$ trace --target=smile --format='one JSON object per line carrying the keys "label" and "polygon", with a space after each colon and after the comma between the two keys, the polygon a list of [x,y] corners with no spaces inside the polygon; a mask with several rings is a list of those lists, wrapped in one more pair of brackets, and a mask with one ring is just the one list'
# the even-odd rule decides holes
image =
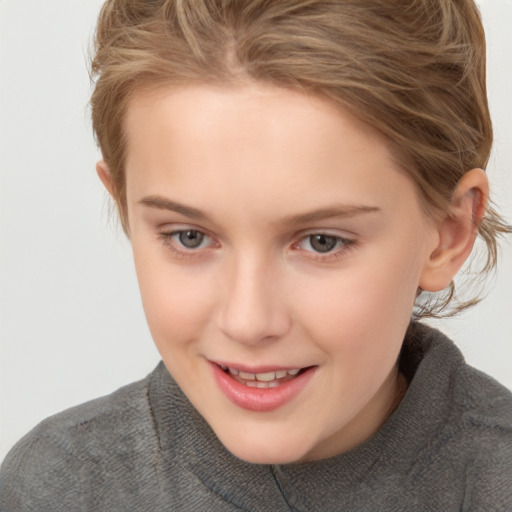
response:
{"label": "smile", "polygon": [[223,365],[220,365],[221,369],[225,372],[230,374],[236,381],[249,387],[257,388],[261,389],[278,387],[292,379],[300,373],[303,369],[298,368],[287,370],[267,371],[269,372],[253,373],[245,372],[232,367],[227,367]]}
{"label": "smile", "polygon": [[272,370],[268,368],[261,368],[265,371],[248,372],[246,368],[242,369],[229,365],[210,363],[216,383],[225,396],[234,404],[244,409],[256,412],[268,412],[281,407],[295,398],[308,384],[316,372],[318,366],[312,366],[301,368],[280,369]]}

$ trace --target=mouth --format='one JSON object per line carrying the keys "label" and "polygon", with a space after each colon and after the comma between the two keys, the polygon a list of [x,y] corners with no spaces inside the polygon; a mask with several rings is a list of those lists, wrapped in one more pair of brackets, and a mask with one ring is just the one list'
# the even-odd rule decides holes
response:
{"label": "mouth", "polygon": [[255,373],[240,370],[240,369],[223,365],[219,365],[222,371],[223,371],[236,381],[248,387],[262,389],[276,388],[292,380],[312,367],[285,369]]}
{"label": "mouth", "polygon": [[251,373],[247,367],[242,368],[229,365],[211,362],[214,378],[219,388],[227,398],[237,406],[250,411],[259,412],[269,412],[279,408],[290,402],[306,388],[319,367],[313,366],[298,368],[272,368],[268,367],[253,369]]}

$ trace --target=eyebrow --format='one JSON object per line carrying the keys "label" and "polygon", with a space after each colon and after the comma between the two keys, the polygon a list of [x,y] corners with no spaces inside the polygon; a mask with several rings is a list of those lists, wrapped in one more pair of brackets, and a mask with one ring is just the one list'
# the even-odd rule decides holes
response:
{"label": "eyebrow", "polygon": [[175,212],[196,220],[207,220],[207,215],[200,210],[168,199],[160,196],[148,196],[139,201],[139,203],[152,208],[167,210]]}
{"label": "eyebrow", "polygon": [[[305,224],[331,218],[350,218],[361,214],[372,213],[381,211],[379,207],[360,205],[336,205],[328,207],[314,210],[285,217],[282,221],[284,224],[295,225]],[[203,211],[160,196],[149,196],[140,200],[139,203],[148,207],[166,210],[178,213],[194,220],[208,220],[208,216]]]}
{"label": "eyebrow", "polygon": [[323,220],[330,218],[350,218],[362,214],[377,212],[381,211],[380,208],[374,206],[356,205],[335,205],[329,207],[317,209],[312,211],[293,215],[285,218],[284,222],[291,225],[305,224]]}

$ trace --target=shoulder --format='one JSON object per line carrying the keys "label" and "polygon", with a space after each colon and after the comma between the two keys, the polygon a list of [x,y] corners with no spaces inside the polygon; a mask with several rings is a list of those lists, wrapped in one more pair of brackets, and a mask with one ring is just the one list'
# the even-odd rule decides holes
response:
{"label": "shoulder", "polygon": [[419,374],[423,386],[431,387],[430,394],[435,393],[438,400],[444,400],[451,413],[450,417],[464,428],[481,433],[481,438],[490,437],[504,438],[512,446],[512,392],[487,374],[467,364],[462,354],[453,342],[440,332],[416,323],[413,342],[421,344],[422,353]]}
{"label": "shoulder", "polygon": [[458,407],[463,413],[463,418],[466,424],[478,429],[494,431],[498,433],[505,433],[512,434],[512,392],[488,375],[464,363],[458,367],[453,380],[453,398]]}
{"label": "shoulder", "polygon": [[52,510],[80,510],[88,507],[79,505],[83,489],[97,488],[99,493],[109,483],[116,485],[116,471],[125,475],[136,465],[141,456],[145,461],[152,452],[152,447],[157,445],[148,398],[148,387],[152,373],[147,378],[124,387],[109,395],[69,409],[43,421],[17,443],[8,454],[0,470],[0,510]]}
{"label": "shoulder", "polygon": [[453,397],[454,411],[459,415],[461,443],[469,452],[466,482],[466,496],[468,510],[512,510],[512,393],[488,375],[464,363],[456,372],[453,383]]}
{"label": "shoulder", "polygon": [[454,477],[461,480],[465,488],[465,510],[512,510],[512,393],[493,378],[467,364],[455,344],[438,331],[421,326],[416,328],[416,341],[420,341],[423,354],[417,372],[424,396],[428,396],[428,403],[435,408],[442,421],[437,431],[438,450],[444,455],[437,455],[444,463],[456,469]]}
{"label": "shoulder", "polygon": [[408,364],[413,366],[414,379],[419,378],[422,385],[432,387],[432,392],[441,393],[445,398],[449,398],[450,406],[460,413],[466,422],[477,427],[511,431],[512,427],[512,392],[490,376],[466,363],[463,355],[456,345],[440,331],[418,323],[412,323],[406,340]]}

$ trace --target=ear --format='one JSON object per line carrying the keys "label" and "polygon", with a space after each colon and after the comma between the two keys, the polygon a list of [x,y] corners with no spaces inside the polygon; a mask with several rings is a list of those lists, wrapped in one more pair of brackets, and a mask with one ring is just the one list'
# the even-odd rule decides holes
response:
{"label": "ear", "polygon": [[430,254],[424,268],[420,279],[419,286],[423,290],[433,292],[440,291],[449,285],[472,251],[481,221],[486,211],[489,192],[488,178],[482,169],[473,169],[465,174],[459,182],[455,190],[450,211],[445,218],[441,219],[436,225],[437,237],[437,246]]}
{"label": "ear", "polygon": [[107,164],[103,160],[99,160],[96,165],[96,171],[100,179],[108,192],[113,199],[115,199],[115,191],[110,171]]}

